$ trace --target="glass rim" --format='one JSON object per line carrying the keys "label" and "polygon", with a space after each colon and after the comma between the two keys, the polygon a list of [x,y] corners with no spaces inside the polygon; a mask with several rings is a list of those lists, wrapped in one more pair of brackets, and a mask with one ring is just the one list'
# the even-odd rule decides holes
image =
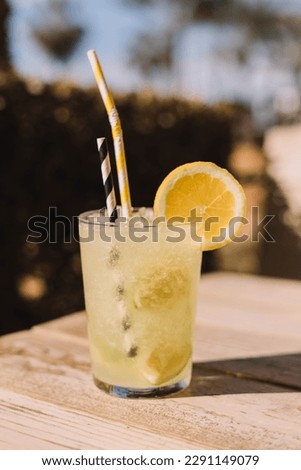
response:
{"label": "glass rim", "polygon": [[[127,219],[124,217],[119,217],[113,222],[109,220],[109,216],[105,215],[106,207],[101,208],[82,212],[78,216],[79,222],[89,225],[101,227],[116,227],[121,224],[126,227],[130,225],[130,220],[134,219]],[[158,217],[155,223],[156,218],[149,222],[147,215],[138,212],[142,209],[145,209],[149,215],[150,211],[153,215],[153,208],[144,206],[139,207],[133,207],[132,210],[135,216],[136,212],[137,221],[142,218],[144,220],[143,227],[146,228],[156,227],[159,225],[163,225],[167,227],[173,225],[187,227],[191,225],[191,223],[187,221],[179,221],[175,224],[177,217],[172,218],[168,220],[163,217]],[[99,218],[95,219],[95,214],[99,213]],[[120,210],[120,206],[118,206],[117,210]],[[183,219],[182,217],[179,218]]]}

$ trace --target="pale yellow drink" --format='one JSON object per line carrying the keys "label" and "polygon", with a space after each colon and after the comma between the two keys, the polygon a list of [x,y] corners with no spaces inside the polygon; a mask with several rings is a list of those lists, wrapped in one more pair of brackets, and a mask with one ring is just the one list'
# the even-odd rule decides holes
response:
{"label": "pale yellow drink", "polygon": [[[135,227],[126,222],[117,227],[116,224],[105,224],[98,211],[81,214],[79,222],[81,254],[86,308],[88,315],[88,331],[93,374],[96,384],[110,393],[126,397],[162,395],[180,390],[188,385],[191,377],[192,355],[192,346],[197,290],[200,273],[201,259],[200,245],[191,239],[188,224],[172,230],[163,222],[157,224],[136,222]],[[140,231],[136,230],[139,225]]]}

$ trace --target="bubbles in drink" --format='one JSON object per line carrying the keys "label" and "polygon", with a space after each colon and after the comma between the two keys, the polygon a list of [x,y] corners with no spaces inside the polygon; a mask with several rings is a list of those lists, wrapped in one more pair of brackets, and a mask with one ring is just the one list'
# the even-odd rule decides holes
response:
{"label": "bubbles in drink", "polygon": [[113,246],[110,251],[109,253],[109,257],[108,262],[109,266],[114,267],[118,264],[120,257],[120,251],[118,247],[117,246]]}
{"label": "bubbles in drink", "polygon": [[133,345],[133,347],[132,345],[127,353],[127,356],[131,358],[136,357],[138,352],[138,347],[135,345]]}
{"label": "bubbles in drink", "polygon": [[131,327],[131,323],[130,319],[127,315],[123,318],[122,322],[122,326],[125,331],[126,331]]}
{"label": "bubbles in drink", "polygon": [[118,284],[116,288],[116,296],[117,300],[120,300],[120,302],[123,298],[125,293],[125,289],[123,285],[122,284]]}

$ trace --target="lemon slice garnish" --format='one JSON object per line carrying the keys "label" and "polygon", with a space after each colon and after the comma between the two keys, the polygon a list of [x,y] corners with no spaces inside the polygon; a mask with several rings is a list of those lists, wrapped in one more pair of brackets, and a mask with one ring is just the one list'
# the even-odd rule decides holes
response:
{"label": "lemon slice garnish", "polygon": [[182,217],[188,222],[196,221],[196,235],[202,239],[202,250],[211,250],[222,247],[232,241],[239,232],[242,226],[246,212],[246,199],[243,189],[236,179],[226,170],[210,162],[193,162],[178,167],[169,174],[162,182],[156,194],[154,205],[154,212],[156,217],[165,216],[168,221],[173,217]]}

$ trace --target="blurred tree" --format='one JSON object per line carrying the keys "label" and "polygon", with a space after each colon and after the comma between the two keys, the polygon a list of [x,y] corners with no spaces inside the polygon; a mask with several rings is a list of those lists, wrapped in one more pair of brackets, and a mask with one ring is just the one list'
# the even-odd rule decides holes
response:
{"label": "blurred tree", "polygon": [[244,31],[244,39],[231,46],[231,55],[227,49],[228,45],[223,44],[223,49],[219,53],[230,57],[240,63],[246,63],[255,43],[265,44],[269,49],[269,53],[276,61],[280,58],[291,61],[291,66],[297,75],[300,71],[301,54],[295,52],[301,38],[301,16],[291,15],[286,15],[272,8],[270,3],[254,2],[248,2],[241,0],[188,0],[184,2],[180,0],[122,0],[127,4],[131,5],[147,6],[156,8],[164,6],[167,12],[166,28],[158,32],[158,28],[154,27],[152,32],[140,33],[131,51],[131,60],[145,74],[162,70],[172,69],[176,55],[176,47],[180,40],[182,35],[186,28],[192,25],[204,23],[218,24],[222,26],[231,26]]}
{"label": "blurred tree", "polygon": [[7,30],[8,20],[10,12],[10,8],[8,2],[5,0],[0,0],[0,70],[10,70],[11,66],[8,48],[8,41]]}
{"label": "blurred tree", "polygon": [[72,53],[79,41],[83,33],[83,28],[77,25],[71,24],[67,13],[68,4],[66,0],[49,0],[41,10],[41,14],[45,19],[42,26],[34,27],[33,32],[35,38],[46,51],[48,53],[57,59],[63,60],[68,58]]}

